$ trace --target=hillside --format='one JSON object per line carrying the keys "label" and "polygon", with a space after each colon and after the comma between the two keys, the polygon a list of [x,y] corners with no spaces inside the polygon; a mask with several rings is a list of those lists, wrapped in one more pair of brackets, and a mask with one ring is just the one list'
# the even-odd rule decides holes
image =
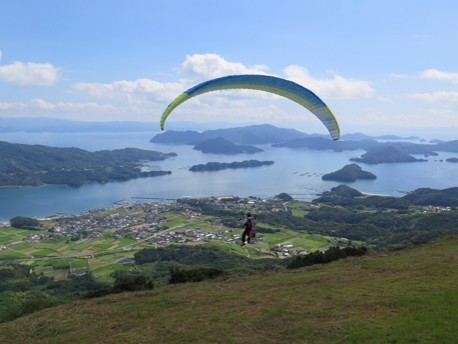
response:
{"label": "hillside", "polygon": [[211,281],[170,286],[152,291],[120,294],[77,302],[49,309],[0,325],[0,342],[7,344],[12,343],[304,343],[455,343],[458,326],[458,271],[456,267],[458,259],[458,238],[454,237],[406,250],[354,258],[292,271],[224,277]]}

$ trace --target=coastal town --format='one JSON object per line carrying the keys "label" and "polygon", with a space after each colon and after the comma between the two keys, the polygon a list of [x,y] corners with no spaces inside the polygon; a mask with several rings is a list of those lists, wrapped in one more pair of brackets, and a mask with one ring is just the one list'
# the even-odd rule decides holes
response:
{"label": "coastal town", "polygon": [[[151,202],[121,202],[109,208],[92,210],[76,215],[57,215],[39,220],[42,225],[41,230],[32,231],[21,241],[25,243],[63,242],[69,245],[80,245],[109,240],[113,245],[106,245],[104,253],[121,248],[125,250],[136,250],[147,247],[160,247],[172,244],[199,244],[212,242],[222,244],[240,246],[240,237],[243,230],[242,225],[246,211],[251,211],[255,214],[287,209],[287,203],[278,198],[264,199],[254,197],[242,198],[229,196],[200,199],[158,200]],[[285,238],[285,242],[272,245],[266,244],[260,246],[264,241],[263,233],[259,233],[254,241],[259,252],[264,251],[276,257],[285,257],[301,253],[308,253],[302,248],[296,248]],[[199,202],[212,209],[223,214],[234,214],[229,224],[210,211],[204,213],[194,206],[194,202]],[[14,249],[21,242],[16,241],[0,245],[0,250]],[[82,251],[93,254],[97,251],[93,247]],[[31,252],[27,257],[32,258],[37,257]]]}

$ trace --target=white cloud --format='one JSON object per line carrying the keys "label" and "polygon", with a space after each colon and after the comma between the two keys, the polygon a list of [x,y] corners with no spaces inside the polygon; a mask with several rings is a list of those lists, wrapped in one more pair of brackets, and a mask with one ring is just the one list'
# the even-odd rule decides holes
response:
{"label": "white cloud", "polygon": [[147,103],[151,100],[161,102],[170,100],[179,94],[184,90],[184,86],[180,83],[163,83],[145,78],[132,81],[124,80],[116,81],[112,83],[78,83],[73,86],[73,89],[86,93],[95,98],[118,99],[122,99],[133,104],[140,104]]}
{"label": "white cloud", "polygon": [[411,94],[411,98],[412,98],[425,101],[434,102],[454,103],[458,103],[458,92],[437,91],[439,92],[425,93],[417,93]]}
{"label": "white cloud", "polygon": [[60,77],[60,71],[51,64],[47,63],[35,63],[27,62],[27,63],[15,61],[12,64],[0,66],[0,79],[12,83],[22,86],[51,86],[57,83]]}
{"label": "white cloud", "polygon": [[237,62],[230,62],[216,54],[195,54],[191,55],[187,55],[186,60],[181,65],[179,71],[182,73],[186,73],[198,78],[199,79],[210,79],[228,75],[245,74],[267,74],[268,67],[264,65],[256,65],[252,67],[248,67],[241,63]]}
{"label": "white cloud", "polygon": [[[87,83],[83,82],[73,85],[74,90],[85,93],[93,97],[126,101],[131,104],[146,104],[152,102],[159,102],[161,103],[170,101],[186,89],[199,82],[207,79],[232,74],[266,74],[267,67],[263,65],[258,65],[251,67],[247,67],[241,63],[228,61],[216,54],[196,54],[192,55],[188,55],[178,71],[181,75],[185,74],[191,77],[192,80],[185,79],[178,82],[164,83],[146,78],[134,80],[121,80],[110,83]],[[227,94],[235,94],[238,96],[248,96],[253,93],[252,91],[240,92],[227,92]]]}
{"label": "white cloud", "polygon": [[435,69],[429,69],[422,72],[421,72],[420,76],[423,78],[428,79],[441,80],[450,81],[453,83],[458,83],[458,73],[449,72],[445,72]]}
{"label": "white cloud", "polygon": [[10,110],[25,109],[27,106],[27,104],[22,102],[0,102],[0,110]]}
{"label": "white cloud", "polygon": [[363,80],[351,79],[347,79],[337,74],[333,75],[332,79],[319,79],[312,77],[306,68],[295,65],[291,65],[284,69],[286,77],[310,89],[316,93],[321,97],[327,97],[339,99],[346,99],[364,97],[369,97],[373,95],[374,91],[369,82]]}
{"label": "white cloud", "polygon": [[[239,62],[231,62],[216,54],[194,54],[187,56],[177,71],[188,78],[174,83],[164,83],[149,79],[125,80],[115,81],[111,83],[78,83],[73,86],[74,90],[86,93],[92,97],[126,101],[130,104],[140,105],[155,102],[163,103],[171,100],[185,90],[198,82],[227,75],[244,74],[267,74],[268,67],[264,65],[247,66]],[[295,81],[316,92],[323,97],[329,97],[342,99],[371,96],[374,92],[369,82],[355,79],[348,79],[336,74],[332,79],[325,80],[313,78],[304,67],[292,65],[285,69],[286,77]],[[271,95],[249,90],[230,90],[223,93],[225,98],[230,98],[232,104],[225,104],[231,106],[236,99],[255,99],[267,98],[271,99],[278,98]],[[218,106],[222,98],[214,95],[210,97],[195,99],[189,103],[198,104],[208,103]]]}

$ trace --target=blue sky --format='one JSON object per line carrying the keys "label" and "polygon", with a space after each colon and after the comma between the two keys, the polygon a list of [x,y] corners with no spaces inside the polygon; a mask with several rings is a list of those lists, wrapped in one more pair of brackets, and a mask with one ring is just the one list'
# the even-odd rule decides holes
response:
{"label": "blue sky", "polygon": [[[0,117],[47,117],[99,121],[128,120],[158,122],[163,110],[172,99],[196,83],[215,77],[232,74],[258,73],[275,75],[295,81],[312,90],[326,102],[337,117],[343,134],[361,131],[369,133],[424,133],[426,129],[438,132],[445,130],[452,131],[458,128],[458,44],[458,2],[443,0],[432,1],[418,0],[379,1],[333,0],[306,1],[294,0],[271,1],[267,0],[122,1],[112,0],[25,1],[15,0],[2,2],[0,14]],[[249,91],[225,92],[203,95],[185,103],[170,116],[171,121],[200,121],[244,123],[267,123],[314,132],[326,132],[321,123],[306,110],[289,101],[260,92]]]}

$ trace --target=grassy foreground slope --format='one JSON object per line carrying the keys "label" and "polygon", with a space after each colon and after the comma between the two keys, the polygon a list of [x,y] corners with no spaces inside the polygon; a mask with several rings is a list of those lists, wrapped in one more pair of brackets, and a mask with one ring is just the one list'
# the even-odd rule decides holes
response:
{"label": "grassy foreground slope", "polygon": [[258,343],[456,343],[458,328],[458,238],[454,237],[406,250],[389,253],[379,253],[291,271],[226,277],[204,282],[169,286],[148,292],[126,293],[77,302],[49,309],[0,325],[0,343]]}

